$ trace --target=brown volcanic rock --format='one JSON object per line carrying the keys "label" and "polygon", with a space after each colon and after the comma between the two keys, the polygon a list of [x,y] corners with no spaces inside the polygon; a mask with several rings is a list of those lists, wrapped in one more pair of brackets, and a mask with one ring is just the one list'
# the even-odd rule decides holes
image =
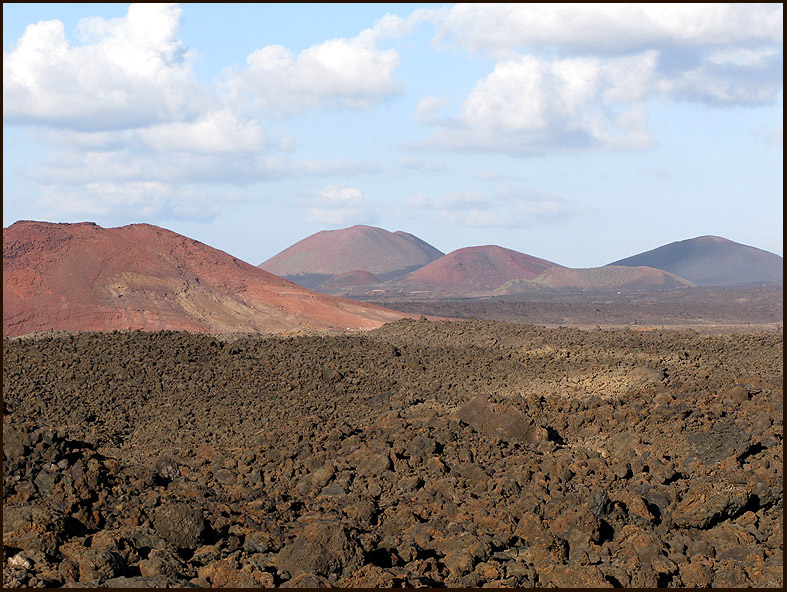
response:
{"label": "brown volcanic rock", "polygon": [[704,236],[676,242],[611,263],[612,266],[648,266],[665,270],[687,279],[699,286],[728,286],[762,284],[783,284],[783,258],[773,253],[734,242],[718,236]]}
{"label": "brown volcanic rock", "polygon": [[404,315],[381,308],[314,293],[201,243],[156,226],[141,224],[106,229],[92,223],[66,224],[20,221],[3,230],[3,335],[12,336],[47,330],[109,330],[131,328],[149,330],[174,329],[202,332],[272,332],[300,329],[374,328]]}
{"label": "brown volcanic rock", "polygon": [[[511,587],[783,587],[783,333],[700,335],[693,331],[577,330],[485,321],[437,322],[403,320],[363,334],[219,337],[182,331],[60,334],[4,340],[3,583],[5,587],[113,586],[314,587],[322,586]],[[542,431],[540,441],[503,436],[507,428]],[[748,393],[740,403],[731,399],[732,389]]]}
{"label": "brown volcanic rock", "polygon": [[391,232],[375,227],[358,225],[345,229],[321,231],[298,242],[259,265],[260,268],[310,288],[316,286],[335,275],[355,270],[364,270],[385,281],[401,276],[441,257],[443,253],[415,236],[401,231]]}
{"label": "brown volcanic rock", "polygon": [[428,291],[446,294],[460,294],[467,295],[491,292],[503,284],[515,279],[532,280],[549,269],[560,266],[546,260],[494,245],[461,248],[409,274],[397,283],[413,291]]}

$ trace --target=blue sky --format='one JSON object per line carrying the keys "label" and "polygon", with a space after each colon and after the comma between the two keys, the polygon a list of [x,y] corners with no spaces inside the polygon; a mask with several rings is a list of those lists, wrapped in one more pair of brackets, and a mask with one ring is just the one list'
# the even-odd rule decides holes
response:
{"label": "blue sky", "polygon": [[471,245],[496,244],[573,267],[597,266],[675,241],[711,233],[783,255],[783,5],[511,5],[374,4],[244,5],[3,4],[3,226],[24,218],[60,222],[94,221],[105,227],[144,222],[163,226],[257,264],[318,230],[366,224],[411,232],[445,252]]}

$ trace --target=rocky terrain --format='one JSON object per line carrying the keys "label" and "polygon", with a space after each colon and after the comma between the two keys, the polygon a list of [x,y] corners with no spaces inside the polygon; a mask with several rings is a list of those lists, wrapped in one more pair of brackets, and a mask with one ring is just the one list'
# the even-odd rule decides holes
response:
{"label": "rocky terrain", "polygon": [[783,583],[783,336],[782,332],[703,335],[687,330],[658,330],[549,328],[484,320],[454,322],[405,319],[366,333],[283,337],[217,336],[172,332],[45,334],[4,340],[3,363],[3,584],[8,587],[318,587],[322,586],[495,587],[781,587]]}

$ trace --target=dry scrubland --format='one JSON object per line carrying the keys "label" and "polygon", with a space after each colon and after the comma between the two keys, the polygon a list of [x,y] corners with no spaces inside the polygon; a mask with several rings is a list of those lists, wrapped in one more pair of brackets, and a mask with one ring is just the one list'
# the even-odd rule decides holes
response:
{"label": "dry scrubland", "polygon": [[783,558],[783,333],[701,335],[693,331],[547,328],[490,321],[436,322],[404,320],[361,335],[226,338],[174,332],[56,335],[4,340],[4,585],[9,586],[604,586],[781,586]]}

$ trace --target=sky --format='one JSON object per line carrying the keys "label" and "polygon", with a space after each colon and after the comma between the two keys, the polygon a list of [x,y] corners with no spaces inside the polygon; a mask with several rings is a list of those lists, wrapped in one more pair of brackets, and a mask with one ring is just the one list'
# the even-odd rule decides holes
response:
{"label": "sky", "polygon": [[571,267],[596,267],[679,240],[712,234],[783,255],[783,8],[781,4],[548,4],[3,4],[3,227],[20,220],[91,221],[107,228],[142,222],[165,227],[256,265],[315,232],[361,224],[410,232],[446,253],[462,247],[495,244]]}

